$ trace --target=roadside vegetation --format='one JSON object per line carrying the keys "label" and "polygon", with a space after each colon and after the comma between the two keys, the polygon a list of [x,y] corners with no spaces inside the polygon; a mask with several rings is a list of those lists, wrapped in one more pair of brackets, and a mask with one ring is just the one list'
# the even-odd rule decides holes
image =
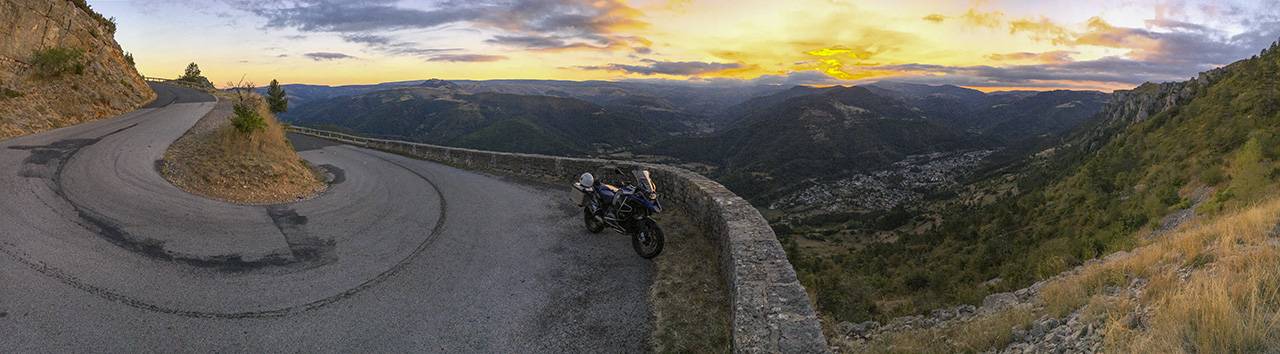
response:
{"label": "roadside vegetation", "polygon": [[185,135],[173,143],[165,154],[162,165],[162,173],[171,183],[188,192],[219,200],[249,204],[273,204],[294,201],[315,196],[325,189],[320,170],[300,158],[284,135],[283,129],[270,111],[264,98],[251,92],[251,86],[231,91],[214,93],[220,99],[217,107],[211,111]]}
{"label": "roadside vegetation", "polygon": [[41,75],[46,78],[56,78],[68,73],[79,75],[84,73],[85,65],[83,52],[78,49],[63,47],[47,47],[33,51],[30,65]]}
{"label": "roadside vegetation", "polygon": [[[1059,276],[1045,286],[1033,308],[1018,308],[945,329],[921,329],[893,333],[872,342],[854,343],[838,338],[831,343],[853,353],[942,353],[975,352],[1002,348],[1013,340],[1012,329],[1028,329],[1034,320],[1045,317],[1060,318],[1079,310],[1081,321],[1098,323],[1097,331],[1104,333],[1104,351],[1120,353],[1241,353],[1280,350],[1280,266],[1280,233],[1276,223],[1280,218],[1280,200],[1270,199],[1227,214],[1215,220],[1188,227],[1109,260],[1084,266],[1077,274]],[[1138,290],[1137,297],[1119,296],[1114,289],[1127,287]],[[1146,284],[1139,288],[1130,284]]]}
{"label": "roadside vegetation", "polygon": [[666,236],[666,244],[663,254],[654,259],[657,270],[653,284],[650,288],[649,299],[656,317],[656,327],[651,337],[652,345],[656,353],[727,353],[731,351],[732,319],[729,297],[720,268],[718,249],[706,235],[701,235],[688,216],[677,210],[656,217]]}

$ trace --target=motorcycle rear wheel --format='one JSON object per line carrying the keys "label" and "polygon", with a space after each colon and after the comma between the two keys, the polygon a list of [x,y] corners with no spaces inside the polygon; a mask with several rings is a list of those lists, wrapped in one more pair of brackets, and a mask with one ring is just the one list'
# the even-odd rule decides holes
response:
{"label": "motorcycle rear wheel", "polygon": [[592,211],[594,209],[599,210],[599,200],[593,195],[587,195],[588,200],[584,202],[583,212],[584,216],[584,223],[587,230],[592,233],[599,233],[604,229],[605,225],[599,220],[595,216]]}
{"label": "motorcycle rear wheel", "polygon": [[662,252],[664,245],[664,238],[663,231],[653,219],[645,218],[639,222],[636,229],[632,234],[632,241],[633,247],[637,254],[646,259],[651,259],[657,256]]}

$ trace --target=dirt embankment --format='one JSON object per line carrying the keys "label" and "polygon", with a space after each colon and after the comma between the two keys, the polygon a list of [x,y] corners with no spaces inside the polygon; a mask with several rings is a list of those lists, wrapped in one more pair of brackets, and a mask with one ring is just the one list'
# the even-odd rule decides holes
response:
{"label": "dirt embankment", "polygon": [[[162,175],[176,186],[185,191],[214,199],[245,204],[275,204],[307,199],[322,193],[327,186],[321,179],[323,172],[302,160],[285,137],[281,126],[268,111],[261,97],[251,94],[238,95],[219,93],[217,106],[203,117],[194,127],[172,144],[164,156],[161,168]],[[264,118],[266,126],[248,133],[239,131],[232,125],[233,107],[236,103],[248,106]]]}
{"label": "dirt embankment", "polygon": [[155,93],[150,90],[114,38],[115,23],[90,10],[84,3],[65,0],[0,0],[0,63],[0,140],[118,115],[143,106],[155,98]]}

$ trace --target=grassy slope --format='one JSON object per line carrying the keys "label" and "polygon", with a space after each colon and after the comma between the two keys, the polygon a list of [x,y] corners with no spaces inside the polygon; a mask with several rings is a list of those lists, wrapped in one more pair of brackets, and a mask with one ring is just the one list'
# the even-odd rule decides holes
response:
{"label": "grassy slope", "polygon": [[[940,353],[973,352],[1003,347],[1012,341],[1011,332],[1014,327],[1027,326],[1042,316],[1059,317],[1079,309],[1083,320],[1099,324],[1107,353],[1233,353],[1275,351],[1280,348],[1280,243],[1274,231],[1280,216],[1280,199],[1257,203],[1202,226],[1186,227],[1180,232],[1155,240],[1127,255],[1084,267],[1078,274],[1061,276],[1046,285],[1034,307],[1015,309],[945,329],[923,329],[894,333],[869,343],[853,343],[837,340],[832,343],[855,352],[876,353]],[[1111,294],[1106,287],[1125,287],[1137,279],[1145,279],[1147,284],[1136,299]],[[1128,315],[1136,312],[1143,314],[1140,327],[1130,326]]]}
{"label": "grassy slope", "polygon": [[[165,153],[162,174],[167,180],[185,191],[214,199],[247,204],[272,204],[293,201],[315,195],[327,186],[318,180],[315,172],[296,153],[260,96],[239,96],[219,93],[219,105],[191,131],[175,141]],[[230,106],[237,102],[251,106],[268,122],[266,128],[249,133],[240,133],[230,123]]]}

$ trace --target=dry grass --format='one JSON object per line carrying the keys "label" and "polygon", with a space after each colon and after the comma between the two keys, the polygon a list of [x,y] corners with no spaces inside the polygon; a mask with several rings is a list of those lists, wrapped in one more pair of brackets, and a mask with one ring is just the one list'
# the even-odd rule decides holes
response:
{"label": "dry grass", "polygon": [[841,338],[833,339],[831,343],[846,352],[861,353],[969,353],[979,352],[991,348],[1003,347],[1013,341],[1012,328],[1029,323],[1034,319],[1035,314],[1031,308],[1014,308],[996,315],[979,317],[967,322],[947,328],[933,328],[887,333],[875,341],[867,343],[853,343]]}
{"label": "dry grass", "polygon": [[687,216],[676,211],[660,215],[657,220],[665,232],[665,245],[663,253],[653,260],[658,268],[648,297],[656,317],[656,327],[651,337],[651,342],[656,353],[728,353],[731,349],[731,318],[729,298],[720,270],[717,248],[708,237],[699,233]]}
{"label": "dry grass", "polygon": [[[982,318],[953,328],[919,330],[889,334],[874,342],[861,345],[833,341],[837,346],[848,346],[858,352],[972,352],[1003,347],[1012,328],[1029,324],[1042,316],[1060,317],[1079,309],[1082,319],[1102,322],[1105,344],[1109,352],[1130,353],[1248,353],[1280,350],[1280,239],[1267,235],[1280,219],[1280,200],[1270,200],[1227,215],[1208,225],[1189,227],[1160,239],[1125,256],[1085,267],[1079,274],[1059,276],[1041,290],[1040,302],[1035,309],[1020,309],[991,318]],[[1135,279],[1146,279],[1147,285],[1136,299],[1103,293],[1106,286],[1126,287]],[[1134,328],[1129,321],[1138,309],[1142,325]]]}
{"label": "dry grass", "polygon": [[[294,201],[311,197],[323,191],[326,185],[320,181],[315,170],[299,157],[285,137],[282,129],[259,95],[247,93],[228,94],[219,92],[219,104],[190,131],[174,143],[165,154],[162,174],[172,183],[185,191],[215,199],[246,204],[273,204]],[[267,122],[267,128],[247,133],[238,132],[230,123],[231,107],[234,103],[253,107]]]}

